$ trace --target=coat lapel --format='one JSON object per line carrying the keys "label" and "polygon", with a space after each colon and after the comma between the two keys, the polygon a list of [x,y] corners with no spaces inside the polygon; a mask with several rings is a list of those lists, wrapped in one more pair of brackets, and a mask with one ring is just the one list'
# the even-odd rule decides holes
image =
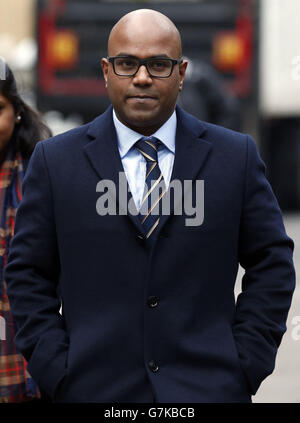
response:
{"label": "coat lapel", "polygon": [[[116,202],[118,213],[118,207],[124,210],[139,232],[143,234],[143,228],[141,224],[135,208],[132,214],[128,208],[128,200],[133,199],[126,180],[126,188],[128,195],[123,197],[127,199],[126,203],[119,195],[119,174],[124,171],[120,157],[117,144],[117,136],[112,117],[112,107],[110,106],[107,110],[90,124],[87,134],[90,139],[89,143],[85,145],[84,150],[91,165],[98,175],[102,180],[106,179],[114,182],[116,188],[116,192],[111,194]],[[205,131],[205,125],[192,116],[185,112],[178,106],[176,107],[177,119],[177,124],[175,157],[171,180],[179,180],[183,186],[185,180],[195,180],[201,169],[205,163],[212,146],[210,142],[201,138]],[[171,214],[173,214],[176,204],[170,204],[170,215],[162,215],[158,231],[161,231]]]}
{"label": "coat lapel", "polygon": [[[116,188],[115,193],[110,190],[110,193],[116,203],[117,213],[122,209],[122,214],[127,214],[140,233],[143,233],[143,228],[137,215],[137,211],[134,205],[132,214],[128,209],[128,202],[132,197],[128,184],[126,179],[124,186],[120,188],[128,194],[120,197],[119,192],[120,185],[119,180],[119,176],[122,171],[124,177],[125,175],[118,149],[117,142],[117,136],[112,117],[112,107],[110,106],[105,112],[94,120],[90,125],[87,134],[90,139],[89,143],[85,145],[84,150],[91,165],[98,175],[101,180],[108,180],[113,182]],[[133,205],[135,203],[131,201]]]}
{"label": "coat lapel", "polygon": [[[195,180],[201,169],[204,165],[206,161],[212,146],[211,142],[200,137],[206,132],[205,124],[200,121],[177,106],[176,108],[177,118],[177,125],[175,151],[175,156],[172,174],[171,178],[171,182],[175,180],[179,180],[183,188],[184,181],[191,180],[191,181]],[[161,231],[171,214],[173,214],[176,204],[170,202],[170,215],[163,215],[160,220],[159,231]],[[181,199],[177,201],[182,201],[182,197]]]}

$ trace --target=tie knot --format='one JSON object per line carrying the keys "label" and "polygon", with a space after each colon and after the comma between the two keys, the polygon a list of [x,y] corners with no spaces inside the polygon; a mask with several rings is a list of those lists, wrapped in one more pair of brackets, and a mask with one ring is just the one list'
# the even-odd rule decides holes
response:
{"label": "tie knot", "polygon": [[137,141],[135,145],[135,146],[148,162],[156,162],[158,161],[158,157],[157,153],[159,146],[162,143],[157,138],[153,137],[143,137]]}

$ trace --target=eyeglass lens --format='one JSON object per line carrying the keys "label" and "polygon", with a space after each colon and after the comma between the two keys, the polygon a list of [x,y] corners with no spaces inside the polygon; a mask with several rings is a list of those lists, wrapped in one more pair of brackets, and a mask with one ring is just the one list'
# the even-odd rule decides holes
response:
{"label": "eyeglass lens", "polygon": [[[150,59],[146,61],[149,74],[153,76],[158,76],[165,77],[170,75],[172,70],[172,61],[168,59]],[[129,76],[134,75],[137,71],[140,63],[138,59],[128,57],[128,58],[121,57],[114,60],[115,72],[120,75]]]}

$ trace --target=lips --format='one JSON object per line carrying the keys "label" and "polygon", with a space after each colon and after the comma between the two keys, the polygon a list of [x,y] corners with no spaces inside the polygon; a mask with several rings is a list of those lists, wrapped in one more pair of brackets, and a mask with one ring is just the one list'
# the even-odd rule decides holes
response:
{"label": "lips", "polygon": [[127,98],[129,99],[131,98],[141,100],[146,100],[150,99],[155,100],[158,98],[156,96],[146,95],[142,94],[144,95],[135,94],[137,95],[128,95]]}

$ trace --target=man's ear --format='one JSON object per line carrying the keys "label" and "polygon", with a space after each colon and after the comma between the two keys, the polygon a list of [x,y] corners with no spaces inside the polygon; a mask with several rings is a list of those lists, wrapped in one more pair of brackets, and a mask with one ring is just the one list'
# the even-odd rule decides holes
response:
{"label": "man's ear", "polygon": [[101,64],[104,77],[106,83],[106,87],[107,85],[108,71],[109,63],[107,59],[106,58],[102,58],[101,60]]}
{"label": "man's ear", "polygon": [[185,59],[179,66],[180,82],[179,87],[179,91],[182,91],[183,83],[185,76],[186,71],[188,63],[187,59],[186,61]]}

